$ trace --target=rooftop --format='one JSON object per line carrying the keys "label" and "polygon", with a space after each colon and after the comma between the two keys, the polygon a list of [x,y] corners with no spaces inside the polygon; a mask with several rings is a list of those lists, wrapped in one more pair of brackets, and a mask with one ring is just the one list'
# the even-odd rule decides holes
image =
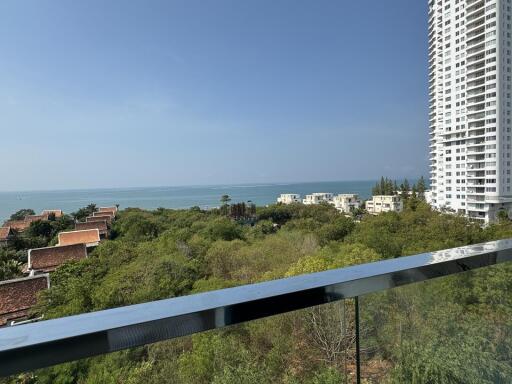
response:
{"label": "rooftop", "polygon": [[49,288],[49,275],[38,275],[36,276],[4,281],[0,281],[0,326],[4,326],[7,322],[23,318],[29,315],[29,309],[37,303],[37,294],[43,290]]}
{"label": "rooftop", "polygon": [[100,207],[98,210],[98,212],[109,212],[114,214],[115,215],[119,209],[115,206],[111,207]]}
{"label": "rooftop", "polygon": [[97,216],[90,216],[86,217],[86,222],[100,222],[105,221],[109,224],[111,224],[112,218],[112,216],[110,215],[99,215]]}
{"label": "rooftop", "polygon": [[111,211],[96,211],[98,212],[93,212],[93,217],[104,216],[111,216],[109,217],[113,218],[115,217],[115,213]]}
{"label": "rooftop", "polygon": [[100,221],[79,222],[75,223],[75,230],[83,230],[94,229],[98,229],[100,233],[100,235],[104,235],[107,234],[108,229],[106,220],[98,220]]}
{"label": "rooftop", "polygon": [[89,229],[87,230],[81,230],[64,232],[60,232],[58,235],[59,246],[78,244],[85,244],[88,246],[96,246],[100,242],[99,229]]}
{"label": "rooftop", "polygon": [[30,221],[20,220],[9,220],[4,223],[4,226],[12,227],[10,228],[19,232],[23,232],[25,230],[29,227],[31,222]]}
{"label": "rooftop", "polygon": [[64,214],[62,210],[58,209],[51,209],[47,210],[43,210],[41,214],[41,215],[45,215],[47,216],[51,214],[54,214],[56,218],[59,218],[63,216]]}
{"label": "rooftop", "polygon": [[40,215],[27,215],[24,220],[29,222],[42,221],[48,220],[48,215],[44,214]]}
{"label": "rooftop", "polygon": [[12,233],[11,227],[9,226],[5,227],[0,227],[0,241],[7,241]]}
{"label": "rooftop", "polygon": [[59,266],[68,261],[85,259],[87,256],[86,244],[74,244],[70,245],[49,247],[28,250],[28,268],[31,270],[49,272],[54,271]]}

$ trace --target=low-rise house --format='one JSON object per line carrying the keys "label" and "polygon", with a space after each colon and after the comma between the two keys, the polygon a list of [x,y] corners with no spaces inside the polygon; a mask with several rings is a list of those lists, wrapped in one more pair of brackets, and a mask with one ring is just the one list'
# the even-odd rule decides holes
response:
{"label": "low-rise house", "polygon": [[30,221],[20,220],[9,220],[4,223],[4,227],[6,226],[12,228],[10,229],[18,232],[22,232],[26,230],[30,225],[31,223]]}
{"label": "low-rise house", "polygon": [[357,209],[361,207],[361,202],[359,199],[357,194],[339,194],[333,197],[331,202],[337,210],[343,213],[350,213]]}
{"label": "low-rise house", "polygon": [[7,246],[14,236],[14,232],[9,225],[6,227],[0,227],[0,247],[2,247]]}
{"label": "low-rise house", "polygon": [[25,221],[31,223],[37,221],[47,221],[48,219],[48,215],[26,215],[24,219]]}
{"label": "low-rise house", "polygon": [[431,190],[426,190],[424,193],[424,197],[427,204],[432,205],[433,203],[433,194]]}
{"label": "low-rise house", "polygon": [[90,216],[86,217],[86,222],[99,222],[106,221],[108,225],[110,225],[112,221],[112,216],[108,215],[100,215],[98,216]]}
{"label": "low-rise house", "polygon": [[101,207],[98,209],[98,213],[111,213],[115,216],[117,214],[118,210],[119,209],[115,206],[111,207]]}
{"label": "low-rise house", "polygon": [[58,219],[64,215],[63,211],[58,209],[54,209],[50,210],[43,210],[41,214],[47,216],[54,215],[54,217]]}
{"label": "low-rise house", "polygon": [[307,205],[318,204],[322,202],[326,202],[328,203],[332,201],[334,196],[332,193],[312,193],[314,194],[306,195],[305,199],[303,199],[303,204]]}
{"label": "low-rise house", "polygon": [[40,292],[49,288],[50,284],[49,276],[46,274],[4,281],[0,281],[0,326],[4,326],[13,321],[18,321],[26,319],[30,314],[30,310],[37,302],[37,297]]}
{"label": "low-rise house", "polygon": [[84,244],[88,247],[93,247],[98,245],[100,241],[99,229],[89,229],[87,230],[80,230],[76,231],[60,232],[58,235],[58,246],[70,245],[77,244]]}
{"label": "low-rise house", "polygon": [[299,203],[301,202],[301,198],[300,194],[281,194],[280,197],[277,198],[277,202],[279,203],[286,204]]}
{"label": "low-rise house", "polygon": [[369,213],[374,215],[379,214],[385,212],[401,212],[403,209],[403,203],[400,197],[396,195],[378,195],[371,198],[373,199],[366,201],[366,209]]}
{"label": "low-rise house", "polygon": [[99,221],[79,222],[75,223],[75,230],[79,230],[98,229],[99,231],[100,238],[103,239],[108,237],[108,228],[106,220],[103,220]]}
{"label": "low-rise house", "polygon": [[92,216],[95,217],[110,216],[113,220],[115,217],[115,213],[113,212],[103,212],[95,211],[97,212],[93,212]]}
{"label": "low-rise house", "polygon": [[68,261],[79,260],[83,259],[87,257],[87,250],[85,244],[74,244],[69,245],[31,249],[28,252],[28,272],[32,275],[38,272],[52,272],[59,266]]}

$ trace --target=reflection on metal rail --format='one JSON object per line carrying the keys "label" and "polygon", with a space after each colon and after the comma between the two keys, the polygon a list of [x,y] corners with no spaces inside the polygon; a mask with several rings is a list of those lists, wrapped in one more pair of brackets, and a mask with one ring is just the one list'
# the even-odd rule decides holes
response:
{"label": "reflection on metal rail", "polygon": [[21,372],[87,357],[133,347],[213,329],[344,299],[384,290],[403,285],[449,275],[512,260],[512,240],[501,240],[476,245],[365,264],[339,269],[174,298],[95,312],[0,329],[0,376]]}

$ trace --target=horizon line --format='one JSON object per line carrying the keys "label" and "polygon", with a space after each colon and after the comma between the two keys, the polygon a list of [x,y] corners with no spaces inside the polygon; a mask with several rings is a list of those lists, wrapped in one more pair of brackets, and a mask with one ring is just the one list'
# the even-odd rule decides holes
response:
{"label": "horizon line", "polygon": [[[280,182],[263,182],[257,183],[253,182],[226,184],[227,183],[213,184],[202,184],[180,185],[159,185],[141,186],[119,187],[103,187],[81,188],[59,188],[55,189],[11,190],[0,190],[0,193],[20,193],[43,192],[60,192],[104,190],[128,190],[141,189],[164,188],[190,188],[213,187],[247,187],[287,185],[298,184],[328,183],[343,182],[378,182],[381,177],[373,179],[361,179],[339,180],[300,181]],[[414,180],[418,179],[422,176],[414,176],[416,177],[389,178],[394,181],[409,179]]]}

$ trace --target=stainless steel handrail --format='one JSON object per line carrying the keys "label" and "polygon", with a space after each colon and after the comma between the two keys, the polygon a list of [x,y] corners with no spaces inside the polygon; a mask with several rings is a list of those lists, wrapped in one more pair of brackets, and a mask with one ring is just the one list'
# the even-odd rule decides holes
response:
{"label": "stainless steel handrail", "polygon": [[399,286],[449,275],[512,260],[512,239],[510,239],[399,258],[265,282],[123,307],[0,329],[0,375],[4,376],[83,358],[147,344],[248,321],[388,289]]}

